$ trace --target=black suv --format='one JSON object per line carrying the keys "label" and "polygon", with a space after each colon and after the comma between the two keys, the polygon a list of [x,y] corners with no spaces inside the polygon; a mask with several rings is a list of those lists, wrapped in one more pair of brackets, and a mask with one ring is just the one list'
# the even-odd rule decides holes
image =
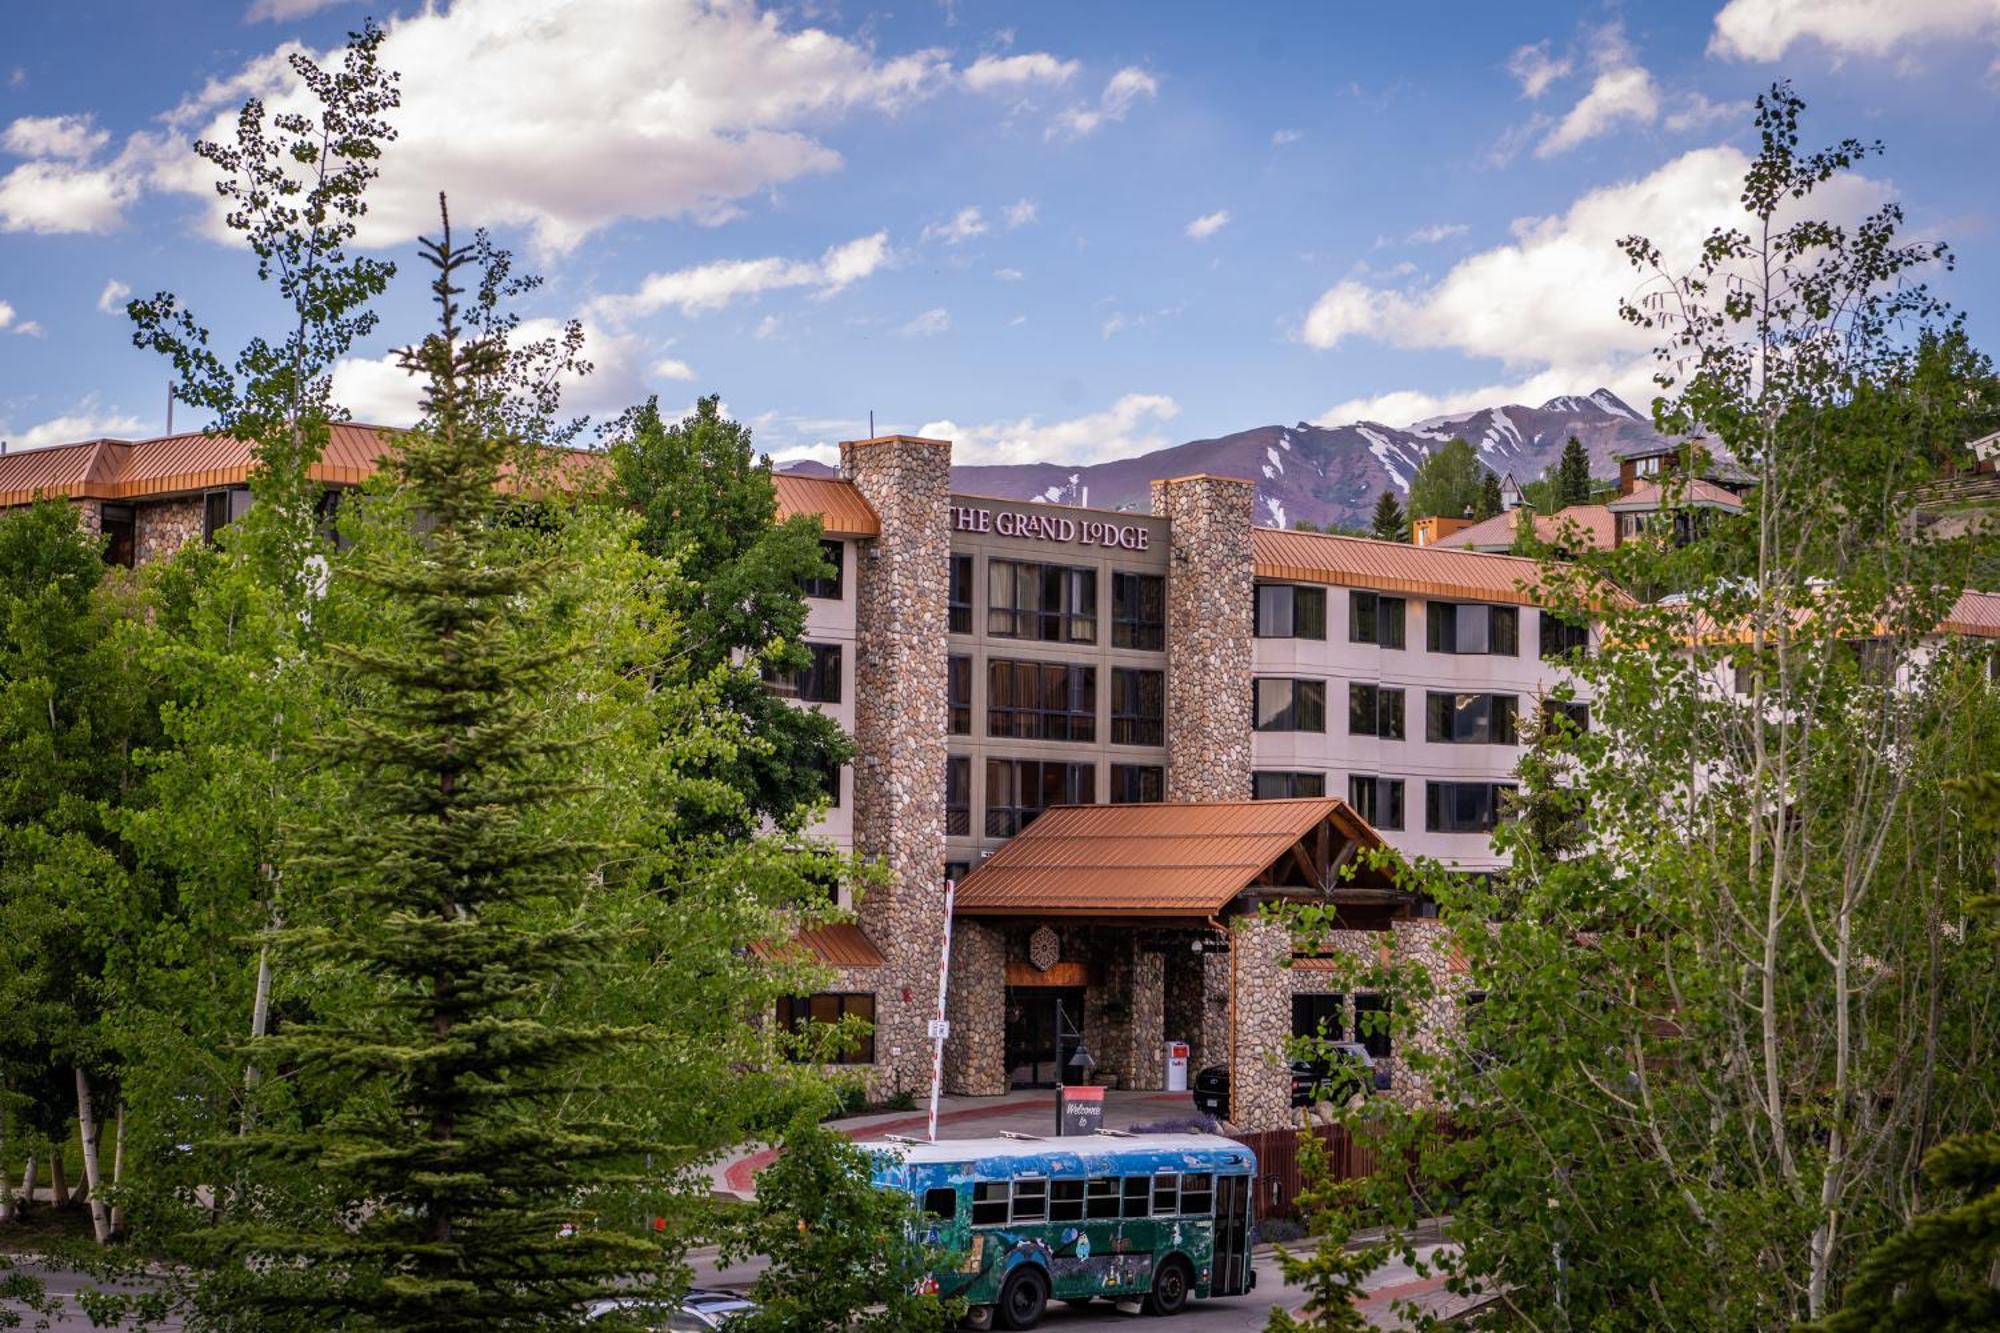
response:
{"label": "black suv", "polygon": [[[1291,1085],[1290,1105],[1297,1109],[1320,1101],[1344,1102],[1356,1094],[1365,1096],[1392,1086],[1387,1069],[1378,1069],[1365,1046],[1357,1042],[1333,1043],[1334,1059],[1325,1063],[1294,1059],[1289,1066]],[[1198,1110],[1221,1119],[1229,1119],[1229,1071],[1226,1065],[1213,1065],[1198,1071],[1193,1084],[1193,1101]]]}

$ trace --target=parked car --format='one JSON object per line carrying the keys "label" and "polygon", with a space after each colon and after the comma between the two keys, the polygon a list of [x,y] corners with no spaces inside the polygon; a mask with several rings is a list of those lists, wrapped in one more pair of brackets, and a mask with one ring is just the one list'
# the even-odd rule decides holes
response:
{"label": "parked car", "polygon": [[[1392,1086],[1389,1071],[1378,1067],[1365,1046],[1357,1042],[1341,1042],[1332,1044],[1333,1059],[1325,1063],[1294,1059],[1289,1066],[1291,1085],[1290,1105],[1295,1108],[1305,1107],[1322,1100],[1343,1102],[1357,1094],[1365,1096]],[[1193,1099],[1198,1110],[1221,1119],[1229,1119],[1229,1071],[1226,1065],[1213,1065],[1199,1071],[1194,1080]]]}
{"label": "parked car", "polygon": [[689,1291],[677,1302],[641,1297],[619,1298],[597,1302],[588,1313],[588,1320],[595,1321],[605,1319],[615,1314],[623,1320],[670,1333],[706,1333],[727,1328],[742,1317],[757,1310],[757,1305],[738,1293],[726,1290],[697,1288]]}

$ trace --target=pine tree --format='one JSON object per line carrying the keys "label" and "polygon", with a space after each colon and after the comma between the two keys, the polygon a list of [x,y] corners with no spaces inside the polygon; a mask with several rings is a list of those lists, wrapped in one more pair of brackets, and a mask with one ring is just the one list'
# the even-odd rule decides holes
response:
{"label": "pine tree", "polygon": [[1502,511],[1503,502],[1498,475],[1489,470],[1485,472],[1480,484],[1479,496],[1475,509],[1475,518],[1484,519],[1498,515]]}
{"label": "pine tree", "polygon": [[1395,494],[1392,490],[1385,490],[1378,499],[1371,519],[1371,535],[1378,540],[1408,542],[1410,537],[1409,520]]}
{"label": "pine tree", "polygon": [[1558,464],[1555,489],[1555,500],[1557,509],[1590,502],[1592,484],[1588,454],[1578,437],[1572,436],[1566,442]]}
{"label": "pine tree", "polygon": [[563,656],[546,648],[522,610],[551,575],[546,563],[496,558],[507,549],[496,485],[523,443],[494,427],[489,396],[506,375],[504,340],[463,336],[457,299],[469,252],[453,245],[447,216],[441,241],[425,241],[441,329],[400,356],[407,370],[428,380],[425,428],[408,436],[389,467],[419,519],[408,541],[361,557],[342,573],[378,591],[384,625],[368,646],[335,645],[362,701],[327,755],[352,781],[350,809],[304,834],[286,872],[325,884],[344,927],[275,932],[273,946],[336,983],[362,987],[366,1001],[249,1044],[259,1066],[344,1075],[353,1090],[340,1109],[313,1124],[273,1127],[241,1140],[244,1168],[295,1187],[297,1164],[311,1168],[318,1191],[291,1216],[275,1210],[220,1230],[229,1264],[207,1297],[260,1328],[477,1330],[574,1326],[586,1301],[642,1283],[659,1262],[655,1246],[602,1217],[646,1147],[618,1125],[586,1122],[565,1112],[586,1062],[645,1041],[639,1030],[555,1022],[545,1016],[556,986],[599,964],[613,942],[575,918],[591,849],[565,837],[563,812],[583,795],[573,777],[585,737],[554,732],[546,690]]}

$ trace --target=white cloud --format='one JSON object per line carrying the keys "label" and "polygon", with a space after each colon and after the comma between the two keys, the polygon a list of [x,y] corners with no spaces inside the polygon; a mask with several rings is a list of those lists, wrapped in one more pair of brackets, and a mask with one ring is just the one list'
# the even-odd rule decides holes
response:
{"label": "white cloud", "polygon": [[1284,146],[1298,141],[1304,136],[1301,130],[1288,128],[1282,128],[1273,132],[1271,142],[1273,146]]}
{"label": "white cloud", "polygon": [[1625,120],[1650,125],[1659,115],[1659,93],[1649,72],[1639,65],[1626,65],[1605,70],[1597,76],[1588,92],[1537,146],[1534,155],[1545,159],[1605,134]]}
{"label": "white cloud", "polygon": [[782,321],[777,315],[767,315],[758,322],[753,335],[757,340],[770,340],[779,336],[782,330]]}
{"label": "white cloud", "polygon": [[253,23],[261,21],[287,21],[308,16],[322,9],[346,2],[349,0],[253,0],[244,18],[244,23]]}
{"label": "white cloud", "polygon": [[1213,236],[1229,223],[1231,216],[1228,210],[1224,209],[1200,216],[1189,222],[1184,230],[1186,237],[1197,240],[1203,240]]}
{"label": "white cloud", "polygon": [[1765,62],[1779,60],[1798,42],[1815,39],[1837,53],[1880,56],[1905,43],[2000,34],[2000,0],[1730,0],[1716,15],[1709,54]]}
{"label": "white cloud", "polygon": [[128,285],[115,279],[108,281],[98,297],[96,304],[99,311],[108,314],[121,314],[132,290]]}
{"label": "white cloud", "polygon": [[653,377],[682,381],[693,381],[697,376],[686,361],[667,357],[655,363],[650,370]]}
{"label": "white cloud", "polygon": [[1108,340],[1132,326],[1121,312],[1114,312],[1101,324],[1101,337]]}
{"label": "white cloud", "polygon": [[17,313],[14,307],[4,300],[0,300],[0,331],[5,331],[13,322]]}
{"label": "white cloud", "polygon": [[0,231],[48,234],[107,232],[119,224],[123,210],[139,193],[138,178],[114,166],[95,166],[54,159],[26,161],[0,178]]}
{"label": "white cloud", "polygon": [[1005,282],[1016,282],[1022,280],[1025,275],[1021,270],[1009,267],[995,270],[993,276],[998,280]]}
{"label": "white cloud", "polygon": [[32,158],[55,158],[78,161],[90,158],[110,140],[109,132],[96,128],[91,114],[25,117],[14,120],[0,136],[0,147],[17,156]]}
{"label": "white cloud", "polygon": [[898,333],[904,336],[934,336],[947,332],[951,327],[950,317],[946,309],[941,307],[928,310],[916,316],[898,329]]}
{"label": "white cloud", "polygon": [[1678,133],[1701,129],[1718,122],[1739,121],[1747,123],[1753,107],[1749,101],[1713,102],[1699,92],[1689,92],[1681,100],[1677,109],[1668,114],[1663,123],[1667,130]]}
{"label": "white cloud", "polygon": [[1435,244],[1467,233],[1470,229],[1468,224],[1433,224],[1413,230],[1405,238],[1405,242],[1413,244]]}
{"label": "white cloud", "polygon": [[[610,332],[585,319],[583,357],[594,367],[589,375],[560,377],[565,414],[609,415],[641,401],[648,395],[651,376],[659,374],[657,366],[649,372],[638,337]],[[356,421],[385,426],[408,426],[419,418],[422,382],[404,371],[393,354],[376,358],[348,357],[336,363],[332,378],[332,399],[348,410]],[[562,336],[563,324],[553,318],[523,319],[510,338],[516,346]]]}
{"label": "white cloud", "polygon": [[925,423],[917,432],[920,436],[953,440],[955,462],[982,464],[1037,462],[1089,463],[1121,458],[1155,450],[1173,443],[1159,428],[1179,415],[1179,406],[1171,396],[1135,393],[1123,396],[1107,410],[1067,420],[1043,423],[1031,415],[1009,422],[967,426],[947,419]]}
{"label": "white cloud", "polygon": [[948,222],[927,225],[921,234],[921,240],[941,239],[950,245],[956,245],[986,233],[988,229],[978,206],[968,206],[959,210]]}
{"label": "white cloud", "polygon": [[0,421],[0,440],[7,441],[9,452],[102,438],[133,438],[146,429],[145,423],[131,415],[102,409],[94,395],[85,398],[74,411],[18,430]]}
{"label": "white cloud", "polygon": [[1093,132],[1104,123],[1123,121],[1138,99],[1156,97],[1159,84],[1154,76],[1135,66],[1127,66],[1117,71],[1107,83],[1096,105],[1078,104],[1061,112],[1044,136],[1051,139],[1058,137],[1081,138]]}
{"label": "white cloud", "polygon": [[1042,51],[1009,56],[982,56],[965,69],[963,76],[966,86],[975,91],[1018,88],[1033,84],[1064,84],[1078,72],[1080,65],[1077,60],[1063,60]]}
{"label": "white cloud", "polygon": [[771,257],[749,260],[719,260],[689,268],[648,275],[633,294],[599,296],[591,308],[606,319],[621,320],[651,314],[672,305],[688,316],[724,308],[737,298],[788,288],[811,288],[817,296],[830,296],[867,277],[890,260],[887,232],[879,232],[828,249],[817,263]]}
{"label": "white cloud", "polygon": [[1006,224],[1011,230],[1034,222],[1038,219],[1038,205],[1034,200],[1023,198],[1008,206],[1004,213]]}
{"label": "white cloud", "polygon": [[1531,100],[1540,98],[1553,83],[1567,75],[1572,69],[1572,61],[1567,57],[1557,58],[1551,56],[1549,39],[1518,48],[1509,59],[1508,70],[1521,84],[1523,95]]}

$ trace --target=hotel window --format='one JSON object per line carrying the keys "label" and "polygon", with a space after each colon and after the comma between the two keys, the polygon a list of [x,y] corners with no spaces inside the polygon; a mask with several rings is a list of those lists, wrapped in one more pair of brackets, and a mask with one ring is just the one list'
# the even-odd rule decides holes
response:
{"label": "hotel window", "polygon": [[971,684],[972,658],[953,654],[948,659],[948,685],[949,733],[955,735],[971,735]]}
{"label": "hotel window", "polygon": [[1330,1042],[1342,1040],[1344,1030],[1344,995],[1337,993],[1294,994],[1291,1000],[1291,1034],[1294,1039],[1323,1039]]}
{"label": "hotel window", "polygon": [[1405,690],[1380,687],[1372,684],[1350,683],[1350,734],[1371,736],[1398,741],[1405,739]]}
{"label": "hotel window", "polygon": [[1259,584],[1256,588],[1254,636],[1262,638],[1293,638],[1324,640],[1326,636],[1326,592],[1325,588],[1280,584]]}
{"label": "hotel window", "polygon": [[1261,731],[1294,731],[1323,733],[1325,729],[1325,681],[1282,678],[1258,678],[1253,681],[1255,729]]}
{"label": "hotel window", "polygon": [[808,1033],[809,1025],[834,1025],[851,1018],[867,1023],[870,1027],[868,1034],[858,1037],[831,1057],[831,1062],[845,1064],[868,1064],[874,1062],[875,995],[871,993],[822,993],[808,996],[782,997],[777,1001],[777,1022],[784,1031],[800,1034]]}
{"label": "hotel window", "polygon": [[1514,791],[1513,784],[1430,782],[1426,784],[1426,831],[1446,833],[1491,833],[1502,815],[1502,793]]}
{"label": "hotel window", "polygon": [[1354,591],[1350,593],[1349,641],[1355,643],[1373,644],[1384,649],[1403,650],[1406,645],[1407,602],[1405,598],[1384,596],[1373,592]]}
{"label": "hotel window", "polygon": [[818,575],[805,579],[803,586],[803,595],[813,598],[838,600],[843,596],[844,542],[837,540],[825,540],[820,543],[822,563],[831,568],[831,575]]}
{"label": "hotel window", "polygon": [[946,788],[946,836],[969,836],[971,800],[970,781],[970,758],[965,756],[950,756],[947,761]]}
{"label": "hotel window", "polygon": [[950,557],[948,588],[948,632],[969,634],[972,630],[972,599],[973,557],[968,554],[955,554]]}
{"label": "hotel window", "polygon": [[1361,1042],[1371,1056],[1380,1059],[1392,1055],[1392,1042],[1390,1028],[1391,1004],[1388,996],[1364,993],[1355,995],[1355,1039]]}
{"label": "hotel window", "polygon": [[134,510],[130,504],[103,503],[100,507],[100,530],[105,542],[103,557],[106,564],[131,568],[135,565],[136,535]]}
{"label": "hotel window", "polygon": [[1164,770],[1162,766],[1113,764],[1110,768],[1110,783],[1109,800],[1111,804],[1156,803],[1164,800]]}
{"label": "hotel window", "polygon": [[1584,655],[1588,650],[1588,624],[1575,622],[1550,611],[1541,611],[1540,616],[1539,649],[1541,658],[1546,659],[1567,656],[1571,654]]}
{"label": "hotel window", "polygon": [[1405,780],[1351,774],[1349,781],[1348,804],[1373,827],[1380,830],[1401,831],[1405,826]]}
{"label": "hotel window", "polygon": [[203,540],[212,542],[220,529],[241,518],[250,509],[251,493],[246,487],[206,492],[204,496],[203,527]]}
{"label": "hotel window", "polygon": [[1165,580],[1163,576],[1118,572],[1112,574],[1113,602],[1112,646],[1116,648],[1159,650],[1165,647]]}
{"label": "hotel window", "polygon": [[1430,652],[1466,655],[1484,654],[1514,656],[1518,654],[1518,608],[1508,606],[1431,602],[1427,604],[1427,646]]}
{"label": "hotel window", "polygon": [[1156,670],[1112,668],[1111,743],[1118,744],[1158,746],[1164,744],[1164,673]]}
{"label": "hotel window", "polygon": [[1544,736],[1558,733],[1559,723],[1566,720],[1573,731],[1580,734],[1589,731],[1589,706],[1586,702],[1545,699],[1541,705],[1542,729]]}
{"label": "hotel window", "polygon": [[1026,828],[1043,810],[1058,805],[1095,803],[1095,765],[1050,761],[989,759],[987,763],[985,832],[990,837],[1011,837]]}
{"label": "hotel window", "polygon": [[1096,714],[1096,667],[998,659],[988,662],[988,736],[998,738],[1083,742],[1094,741]]}
{"label": "hotel window", "polygon": [[843,767],[840,763],[829,761],[821,766],[821,783],[822,789],[829,799],[829,808],[838,809],[841,805],[841,778]]}
{"label": "hotel window", "polygon": [[971,872],[971,863],[964,861],[949,861],[945,863],[944,874],[945,879],[961,884]]}
{"label": "hotel window", "polygon": [[1322,798],[1325,794],[1325,774],[1318,772],[1270,771],[1254,771],[1253,776],[1253,800],[1268,800]]}
{"label": "hotel window", "polygon": [[1516,721],[1517,697],[1513,695],[1430,693],[1427,698],[1426,740],[1436,743],[1487,744],[1518,744]]}
{"label": "hotel window", "polygon": [[1097,577],[1096,570],[994,559],[989,562],[988,631],[993,636],[1045,641],[1096,643]]}
{"label": "hotel window", "polygon": [[773,694],[806,702],[839,703],[841,699],[842,651],[840,645],[808,643],[804,646],[809,650],[811,660],[805,668],[795,672],[781,672],[766,668],[763,679]]}

